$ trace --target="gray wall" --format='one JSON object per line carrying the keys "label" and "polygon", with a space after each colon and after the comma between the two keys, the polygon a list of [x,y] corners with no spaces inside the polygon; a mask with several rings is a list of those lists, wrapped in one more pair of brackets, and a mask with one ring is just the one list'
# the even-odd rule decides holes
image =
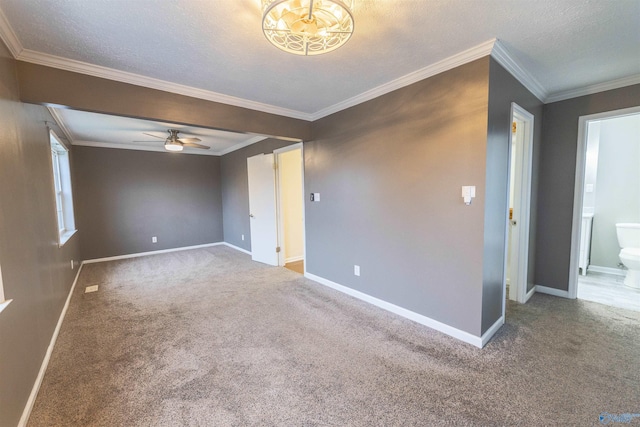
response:
{"label": "gray wall", "polygon": [[601,121],[595,196],[595,213],[593,221],[590,264],[601,267],[616,268],[620,261],[619,256],[620,247],[618,243],[615,224],[621,222],[631,222],[640,223],[640,114]]}
{"label": "gray wall", "polygon": [[640,85],[626,87],[548,104],[543,109],[544,120],[540,154],[540,162],[538,192],[537,227],[535,279],[537,284],[561,290],[568,290],[568,286],[575,177],[578,127],[578,120],[580,116],[633,107],[640,105]]}
{"label": "gray wall", "polygon": [[[220,158],[215,156],[194,155],[87,147],[76,146],[74,150],[76,203],[77,213],[76,223],[81,232],[81,254],[84,260],[127,254],[219,242],[223,241],[221,188],[220,179]],[[152,236],[157,236],[158,242],[154,244],[151,240]]]}
{"label": "gray wall", "polygon": [[[477,336],[481,333],[480,325],[482,300],[487,121],[489,61],[487,57],[435,76],[319,120],[313,123],[313,140],[304,144],[305,174],[305,192],[320,192],[322,201],[313,203],[306,198],[306,259],[308,272],[426,316]],[[477,196],[471,206],[465,206],[461,196],[461,185],[477,185]],[[361,277],[353,276],[354,264],[361,266]]]}
{"label": "gray wall", "polygon": [[539,163],[539,153],[542,130],[542,116],[543,104],[499,64],[491,58],[490,67],[486,178],[487,190],[485,208],[485,255],[483,267],[483,307],[482,330],[483,334],[501,315],[502,310],[505,239],[508,205],[509,143],[511,131],[511,103],[515,102],[534,116],[530,230],[527,291],[534,287],[536,221],[535,215],[537,203],[536,199]]}
{"label": "gray wall", "polygon": [[[293,142],[274,139],[267,139],[222,156],[221,163],[222,191],[223,216],[224,220],[224,241],[251,252],[250,235],[249,212],[248,185],[247,158],[262,153],[270,153],[279,148],[293,144]],[[245,241],[240,238],[244,233]]]}
{"label": "gray wall", "polygon": [[0,41],[0,258],[6,298],[14,300],[0,315],[0,426],[16,426],[37,376],[77,270],[70,270],[70,259],[79,260],[77,233],[60,249],[57,245],[57,227],[51,170],[49,137],[44,121],[53,121],[44,107],[19,103],[15,64],[4,45]]}

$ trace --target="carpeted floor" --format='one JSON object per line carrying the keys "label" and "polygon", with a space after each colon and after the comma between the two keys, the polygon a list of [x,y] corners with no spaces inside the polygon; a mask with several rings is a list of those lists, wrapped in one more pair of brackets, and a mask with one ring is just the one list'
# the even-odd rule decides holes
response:
{"label": "carpeted floor", "polygon": [[[470,425],[574,426],[599,425],[598,414],[640,413],[640,313],[537,294],[525,305],[509,304],[507,323],[483,350],[476,348],[303,278],[297,273],[252,262],[248,256],[222,246],[84,266],[28,425],[33,426],[401,426]],[[97,293],[83,293],[86,286],[99,284]],[[627,425],[640,425],[639,417]]]}

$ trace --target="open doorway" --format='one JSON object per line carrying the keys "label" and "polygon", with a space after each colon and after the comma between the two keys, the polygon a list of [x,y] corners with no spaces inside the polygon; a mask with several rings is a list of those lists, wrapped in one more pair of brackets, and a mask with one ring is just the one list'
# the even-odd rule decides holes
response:
{"label": "open doorway", "polygon": [[524,304],[534,292],[528,290],[529,230],[531,186],[532,154],[534,116],[516,104],[512,103],[511,114],[512,122],[510,142],[509,181],[509,207],[506,239],[504,292],[509,299]]}
{"label": "open doorway", "polygon": [[607,305],[640,311],[640,280],[632,280],[634,268],[640,266],[640,167],[640,107],[580,117],[576,166],[576,177],[569,288],[569,297],[583,299]]}
{"label": "open doorway", "polygon": [[302,142],[274,151],[276,157],[277,171],[276,177],[278,222],[278,239],[280,250],[278,254],[278,264],[298,273],[304,274],[304,204],[303,159]]}
{"label": "open doorway", "polygon": [[261,154],[247,158],[250,219],[250,235],[252,260],[275,266],[285,266],[304,275],[304,226],[303,151],[302,142],[276,150],[272,153]]}

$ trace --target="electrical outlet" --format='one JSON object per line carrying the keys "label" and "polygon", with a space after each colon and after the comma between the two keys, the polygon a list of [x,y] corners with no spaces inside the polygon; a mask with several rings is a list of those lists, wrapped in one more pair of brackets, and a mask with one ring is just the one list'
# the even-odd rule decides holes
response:
{"label": "electrical outlet", "polygon": [[245,239],[245,237],[243,233],[241,236],[242,241],[246,240]]}
{"label": "electrical outlet", "polygon": [[152,238],[152,243],[157,243],[157,238],[158,237],[154,236]]}
{"label": "electrical outlet", "polygon": [[360,266],[358,265],[354,265],[354,275],[356,276],[360,276]]}
{"label": "electrical outlet", "polygon": [[85,293],[90,293],[99,291],[98,290],[98,285],[93,285],[85,288]]}

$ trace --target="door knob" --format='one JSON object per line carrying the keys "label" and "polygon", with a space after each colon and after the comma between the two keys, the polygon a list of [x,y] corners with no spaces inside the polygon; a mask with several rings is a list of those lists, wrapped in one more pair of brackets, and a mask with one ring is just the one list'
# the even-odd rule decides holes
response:
{"label": "door knob", "polygon": [[254,218],[254,215],[252,214],[248,215],[251,217],[249,218]]}

